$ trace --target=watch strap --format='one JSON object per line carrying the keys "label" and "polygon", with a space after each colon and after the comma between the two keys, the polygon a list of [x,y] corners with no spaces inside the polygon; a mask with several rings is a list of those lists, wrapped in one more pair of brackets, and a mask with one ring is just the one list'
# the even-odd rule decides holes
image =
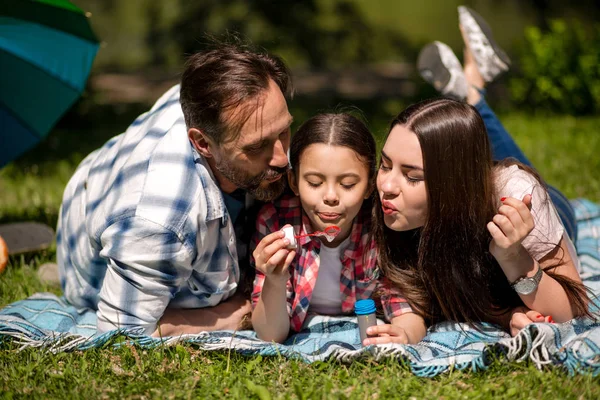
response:
{"label": "watch strap", "polygon": [[537,286],[541,280],[543,273],[543,271],[540,265],[536,262],[535,264],[537,265],[537,270],[534,276],[530,277],[524,276],[519,278],[515,281],[512,283],[510,283],[511,288],[515,289],[515,285],[524,280],[529,279],[533,280],[536,286],[537,288]]}

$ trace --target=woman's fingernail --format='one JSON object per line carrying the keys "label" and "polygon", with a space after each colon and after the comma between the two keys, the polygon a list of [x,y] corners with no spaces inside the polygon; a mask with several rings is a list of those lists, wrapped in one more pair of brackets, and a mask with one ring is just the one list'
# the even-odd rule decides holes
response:
{"label": "woman's fingernail", "polygon": [[548,316],[548,319],[550,323],[555,323],[555,322],[552,317],[553,316]]}
{"label": "woman's fingernail", "polygon": [[506,197],[503,197],[499,200],[502,202],[504,202],[506,199]]}
{"label": "woman's fingernail", "polygon": [[535,317],[538,318],[543,318],[543,315],[539,314]]}

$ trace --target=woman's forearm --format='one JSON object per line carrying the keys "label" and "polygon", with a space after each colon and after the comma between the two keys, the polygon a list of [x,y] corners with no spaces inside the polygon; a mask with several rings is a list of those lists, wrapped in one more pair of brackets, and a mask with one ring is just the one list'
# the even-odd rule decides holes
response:
{"label": "woman's forearm", "polygon": [[263,340],[281,343],[286,339],[289,333],[290,325],[289,317],[287,309],[287,303],[286,286],[278,282],[274,283],[267,278],[264,283],[260,297],[252,316],[252,323],[258,337]]}
{"label": "woman's forearm", "polygon": [[[533,293],[527,295],[519,294],[520,298],[527,307],[540,313],[545,316],[552,316],[553,320],[557,322],[566,322],[574,317],[572,308],[567,294],[561,284],[547,274],[543,272],[537,288]],[[513,283],[521,277],[533,277],[541,266],[525,251],[520,256],[508,263],[500,264],[509,282]]]}
{"label": "woman's forearm", "polygon": [[410,312],[393,318],[390,322],[393,325],[403,328],[406,334],[408,340],[408,344],[415,344],[421,341],[425,337],[427,329],[424,319],[418,315],[412,312]]}

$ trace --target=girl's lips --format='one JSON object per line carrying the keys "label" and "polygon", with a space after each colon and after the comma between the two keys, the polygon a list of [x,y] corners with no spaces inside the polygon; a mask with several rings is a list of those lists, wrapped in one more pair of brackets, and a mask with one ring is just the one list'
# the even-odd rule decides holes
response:
{"label": "girl's lips", "polygon": [[318,213],[319,217],[323,220],[332,221],[339,219],[340,215],[341,214],[333,213]]}
{"label": "girl's lips", "polygon": [[390,215],[398,211],[394,205],[391,202],[387,201],[382,201],[382,209],[385,215]]}

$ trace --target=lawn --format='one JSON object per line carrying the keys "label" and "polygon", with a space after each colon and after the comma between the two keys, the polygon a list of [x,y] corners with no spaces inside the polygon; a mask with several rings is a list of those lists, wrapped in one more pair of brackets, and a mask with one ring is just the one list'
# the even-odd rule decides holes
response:
{"label": "lawn", "polygon": [[[392,360],[380,364],[365,360],[347,365],[334,362],[321,362],[308,365],[301,362],[277,358],[247,358],[234,353],[201,351],[189,345],[149,350],[125,346],[116,350],[108,348],[55,355],[41,350],[18,350],[14,343],[5,340],[0,346],[0,398],[114,398],[194,398],[251,397],[263,399],[278,398],[346,398],[369,399],[394,397],[401,398],[600,398],[600,377],[581,376],[569,377],[561,370],[550,368],[541,372],[528,364],[504,364],[495,360],[487,371],[478,373],[454,371],[433,379],[418,378],[412,375],[406,365]],[[104,123],[103,129],[91,132],[63,127],[55,132],[48,141],[16,162],[0,171],[0,222],[31,219],[55,225],[64,186],[76,165],[86,153],[123,128]],[[563,191],[569,198],[584,197],[600,203],[600,117],[583,118],[530,116],[512,114],[503,116],[502,120],[546,180]],[[13,258],[4,274],[0,276],[0,307],[40,291],[51,291],[60,295],[60,289],[44,286],[37,278],[35,272],[40,263],[55,259],[54,249],[39,253]],[[378,137],[385,131],[386,118],[379,117],[369,121]]]}

